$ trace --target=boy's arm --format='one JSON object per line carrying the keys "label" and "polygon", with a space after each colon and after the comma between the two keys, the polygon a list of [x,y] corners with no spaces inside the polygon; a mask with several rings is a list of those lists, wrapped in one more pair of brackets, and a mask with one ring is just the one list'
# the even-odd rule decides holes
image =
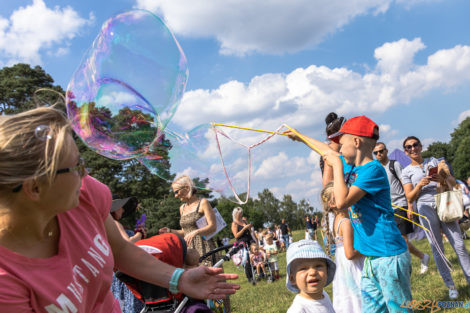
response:
{"label": "boy's arm", "polygon": [[334,192],[336,207],[339,209],[346,209],[348,208],[360,200],[367,192],[358,187],[354,185],[348,188],[344,180],[343,168],[343,164],[337,152],[331,150],[325,154],[324,158],[328,165],[332,166],[333,170],[334,182]]}

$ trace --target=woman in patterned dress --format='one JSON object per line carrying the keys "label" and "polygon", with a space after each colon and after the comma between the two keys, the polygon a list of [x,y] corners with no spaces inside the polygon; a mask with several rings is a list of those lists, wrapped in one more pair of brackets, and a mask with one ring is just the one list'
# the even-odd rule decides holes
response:
{"label": "woman in patterned dress", "polygon": [[[175,197],[181,200],[183,203],[180,207],[180,222],[181,230],[171,229],[165,226],[158,231],[161,233],[170,232],[185,238],[188,248],[196,249],[201,256],[216,248],[214,239],[205,240],[203,236],[212,234],[216,229],[216,219],[215,214],[208,200],[204,198],[199,198],[196,194],[196,188],[192,180],[189,176],[180,176],[172,183],[172,187]],[[212,258],[204,260],[204,265],[211,266],[215,264],[219,258],[215,253]],[[207,226],[200,228],[197,227],[196,223],[201,217],[205,217],[207,221]],[[225,312],[230,312],[230,302],[228,296],[224,301]]]}
{"label": "woman in patterned dress", "polygon": [[[202,236],[212,234],[216,229],[216,220],[214,212],[208,200],[204,198],[199,198],[196,194],[196,188],[192,180],[189,176],[180,176],[172,183],[172,188],[176,198],[180,199],[183,203],[180,207],[180,220],[181,230],[171,229],[167,227],[164,227],[159,230],[160,233],[170,232],[178,235],[184,238],[189,248],[192,248],[197,250],[201,256],[217,247],[213,239],[205,240]],[[207,221],[207,226],[200,228],[196,227],[196,221],[202,217],[205,217]],[[206,261],[205,265],[209,266],[213,265],[213,259]]]}

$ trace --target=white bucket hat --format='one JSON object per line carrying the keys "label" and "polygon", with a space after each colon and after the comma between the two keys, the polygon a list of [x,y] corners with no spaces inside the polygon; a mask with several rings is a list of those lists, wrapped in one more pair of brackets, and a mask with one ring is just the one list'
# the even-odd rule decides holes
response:
{"label": "white bucket hat", "polygon": [[300,240],[289,245],[286,256],[287,264],[286,287],[291,291],[295,293],[300,293],[299,289],[294,285],[291,282],[289,278],[290,276],[290,271],[292,262],[297,259],[324,259],[327,264],[327,277],[326,286],[332,282],[335,274],[336,266],[334,262],[327,256],[320,245],[317,241],[309,240]]}

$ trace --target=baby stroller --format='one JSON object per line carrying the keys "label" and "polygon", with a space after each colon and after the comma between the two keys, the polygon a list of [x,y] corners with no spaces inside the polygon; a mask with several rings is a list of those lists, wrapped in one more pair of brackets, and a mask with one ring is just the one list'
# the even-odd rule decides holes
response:
{"label": "baby stroller", "polygon": [[240,242],[235,242],[234,247],[239,247],[239,251],[231,257],[233,262],[237,267],[242,266],[244,269],[245,274],[249,282],[251,282],[254,286],[256,283],[256,281],[253,276],[253,270],[251,265],[250,258],[249,250],[246,243],[242,241],[238,241]]}
{"label": "baby stroller", "polygon": [[[264,277],[268,283],[272,283],[274,280],[274,276],[272,272],[271,268],[268,263],[266,257],[265,258],[263,265],[265,275]],[[256,266],[250,262],[251,270],[253,274],[252,283],[255,287],[257,281],[261,280],[263,276],[262,276],[257,273]],[[248,251],[248,256],[250,260],[251,253],[252,252]]]}
{"label": "baby stroller", "polygon": [[[174,295],[165,288],[141,281],[119,271],[116,271],[116,277],[125,283],[136,297],[146,305],[141,313],[153,312],[164,313],[183,313],[189,310],[193,306],[192,312],[211,312],[204,301],[191,299],[181,294]],[[155,257],[166,263],[178,267],[182,267],[186,255],[187,247],[184,239],[174,234],[168,233],[155,236],[136,242],[137,245]],[[238,250],[232,249],[213,267],[220,266],[224,261],[229,260],[231,255]],[[206,253],[206,258],[218,252],[220,248]],[[199,310],[193,310],[196,306]]]}

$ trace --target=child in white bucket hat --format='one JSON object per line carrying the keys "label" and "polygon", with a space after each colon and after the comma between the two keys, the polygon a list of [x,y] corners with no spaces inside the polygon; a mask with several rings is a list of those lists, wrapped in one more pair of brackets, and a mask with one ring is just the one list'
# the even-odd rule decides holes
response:
{"label": "child in white bucket hat", "polygon": [[322,290],[333,281],[336,267],[334,262],[327,256],[318,242],[311,240],[300,240],[289,246],[286,256],[287,262],[287,268],[286,287],[294,293],[298,293],[289,309],[286,313],[335,313],[330,299],[327,293]]}

